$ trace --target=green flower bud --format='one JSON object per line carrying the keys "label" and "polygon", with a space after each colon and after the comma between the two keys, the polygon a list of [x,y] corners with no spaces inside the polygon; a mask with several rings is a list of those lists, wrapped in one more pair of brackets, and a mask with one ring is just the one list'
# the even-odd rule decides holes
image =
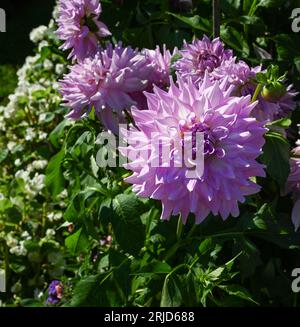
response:
{"label": "green flower bud", "polygon": [[261,95],[265,101],[275,101],[279,99],[285,95],[286,93],[286,87],[281,83],[277,81],[267,86],[264,86],[262,90]]}

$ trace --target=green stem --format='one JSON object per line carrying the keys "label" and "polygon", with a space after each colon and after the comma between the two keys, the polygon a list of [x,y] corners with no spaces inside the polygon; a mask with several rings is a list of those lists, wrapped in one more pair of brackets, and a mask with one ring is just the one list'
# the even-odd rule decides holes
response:
{"label": "green stem", "polygon": [[261,91],[263,86],[262,84],[258,84],[253,95],[251,102],[252,103],[256,101]]}
{"label": "green stem", "polygon": [[220,0],[213,0],[213,37],[215,38],[220,36]]}
{"label": "green stem", "polygon": [[177,225],[176,235],[177,237],[177,241],[180,241],[181,239],[183,227],[183,224],[181,215],[179,215]]}
{"label": "green stem", "polygon": [[177,236],[177,243],[174,244],[166,253],[164,257],[165,262],[166,261],[175,254],[180,247],[186,244],[188,239],[190,239],[195,230],[198,226],[197,224],[194,224],[190,231],[188,233],[184,241],[181,239],[182,231],[182,223],[181,218],[179,215],[176,234]]}

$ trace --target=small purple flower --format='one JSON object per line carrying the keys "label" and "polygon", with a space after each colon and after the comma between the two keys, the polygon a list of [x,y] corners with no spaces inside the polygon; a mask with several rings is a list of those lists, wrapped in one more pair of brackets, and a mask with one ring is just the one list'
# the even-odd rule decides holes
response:
{"label": "small purple flower", "polygon": [[[203,221],[209,213],[216,215],[220,214],[224,220],[230,215],[239,216],[238,202],[245,202],[245,196],[256,193],[260,190],[260,186],[250,179],[255,176],[265,176],[263,166],[255,160],[261,154],[265,130],[262,123],[249,116],[256,104],[251,102],[251,96],[241,97],[229,96],[233,88],[227,89],[227,83],[211,82],[207,73],[199,89],[194,85],[191,80],[186,83],[178,76],[178,87],[172,82],[168,92],[154,86],[154,93],[146,93],[149,109],[141,111],[137,108],[132,108],[132,113],[136,126],[131,128],[126,138],[129,146],[120,148],[121,153],[129,158],[129,163],[124,166],[134,173],[125,180],[133,185],[133,191],[140,196],[161,200],[163,208],[162,219],[169,219],[170,215],[180,215],[185,223],[189,214],[194,212],[197,224]],[[190,132],[193,137],[196,132],[204,132],[204,145],[203,149],[204,161],[204,172],[202,176],[197,173],[198,167],[182,165],[180,160],[176,162],[178,152],[182,150],[182,140],[185,132]],[[171,165],[153,165],[153,159],[162,161],[162,155],[153,144],[161,144],[162,141],[168,150]],[[192,178],[188,176],[191,171],[196,172],[197,176]],[[126,131],[122,131],[122,135],[126,136]],[[148,153],[147,158],[141,153]]]}
{"label": "small purple flower", "polygon": [[99,0],[59,0],[59,17],[57,20],[58,27],[57,34],[60,39],[64,41],[64,44],[60,48],[64,50],[72,49],[69,58],[74,57],[78,60],[82,60],[89,56],[93,56],[98,50],[98,39],[104,37],[111,35],[106,25],[98,20],[101,13],[101,5]]}
{"label": "small purple flower", "polygon": [[207,36],[204,36],[202,40],[197,39],[193,40],[191,44],[184,42],[183,49],[179,53],[183,56],[174,65],[175,70],[177,70],[182,78],[186,81],[191,77],[193,82],[196,84],[200,82],[203,78],[206,72],[211,73],[215,69],[221,65],[224,60],[229,60],[232,56],[232,50],[225,50],[223,45],[219,38],[216,38],[211,41]]}
{"label": "small purple flower", "polygon": [[107,128],[115,132],[120,119],[124,119],[122,112],[123,109],[129,109],[133,105],[137,105],[143,95],[141,92],[146,89],[149,83],[148,80],[153,71],[153,64],[148,63],[145,56],[130,47],[123,48],[121,43],[115,46],[109,44],[106,49],[98,53],[92,58],[87,58],[83,61],[71,67],[70,73],[64,76],[64,79],[60,81],[60,90],[66,105],[73,110],[66,116],[73,119],[79,119],[88,115],[93,106],[98,117]]}
{"label": "small purple flower", "polygon": [[63,286],[62,282],[58,280],[55,280],[51,282],[48,289],[48,297],[46,301],[46,304],[55,305],[59,303],[61,301],[63,292]]}

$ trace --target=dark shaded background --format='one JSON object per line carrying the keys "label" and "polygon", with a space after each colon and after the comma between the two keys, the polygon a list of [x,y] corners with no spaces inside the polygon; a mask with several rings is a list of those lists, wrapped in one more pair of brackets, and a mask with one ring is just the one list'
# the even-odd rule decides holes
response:
{"label": "dark shaded background", "polygon": [[25,57],[31,54],[34,44],[29,39],[29,34],[32,29],[41,25],[48,25],[55,2],[54,0],[46,0],[42,1],[38,0],[0,0],[0,7],[6,11],[6,27],[7,33],[0,33],[0,65],[7,64],[18,65],[22,65]]}

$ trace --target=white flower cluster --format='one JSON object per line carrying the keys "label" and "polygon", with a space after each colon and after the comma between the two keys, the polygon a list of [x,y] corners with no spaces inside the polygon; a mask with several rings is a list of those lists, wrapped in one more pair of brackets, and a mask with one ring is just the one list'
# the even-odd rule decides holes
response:
{"label": "white flower cluster", "polygon": [[33,29],[30,34],[29,36],[31,41],[34,43],[36,43],[44,39],[45,36],[48,29],[48,27],[43,25]]}
{"label": "white flower cluster", "polygon": [[[41,155],[36,152],[32,153],[32,148],[36,148],[35,144],[46,141],[49,133],[52,130],[47,129],[49,124],[55,117],[53,110],[59,108],[61,102],[61,98],[57,90],[58,86],[57,81],[65,69],[65,65],[61,61],[60,57],[52,53],[46,58],[42,58],[42,54],[38,52],[35,56],[31,56],[27,57],[23,66],[17,73],[18,79],[18,84],[15,92],[8,97],[9,103],[5,106],[0,106],[0,142],[6,144],[7,149],[13,156],[17,157],[12,161],[16,169],[15,177],[24,180],[26,199],[33,199],[43,190],[45,177],[43,173],[48,163]],[[41,26],[33,30],[30,34],[30,39],[34,42],[38,44],[39,51],[48,46],[51,41],[47,39],[54,29],[54,22],[52,19],[49,26]],[[6,167],[0,167],[0,171],[6,171]],[[25,151],[29,151],[26,159]],[[4,138],[2,142],[1,137],[4,133]],[[22,131],[22,137],[20,137],[20,131]]]}
{"label": "white flower cluster", "polygon": [[53,222],[61,220],[63,216],[62,212],[51,212],[47,214],[47,217],[50,222]]}
{"label": "white flower cluster", "polygon": [[9,247],[9,252],[17,256],[26,256],[28,252],[25,246],[25,241],[31,239],[31,238],[28,233],[25,235],[24,239],[19,241],[15,236],[14,233],[11,232],[7,234],[5,238],[7,246]]}
{"label": "white flower cluster", "polygon": [[45,185],[44,182],[45,178],[44,174],[35,173],[32,179],[30,176],[30,171],[21,169],[16,172],[15,177],[24,181],[26,196],[28,199],[32,199],[36,197],[39,193],[40,194],[43,189]]}
{"label": "white flower cluster", "polygon": [[[18,83],[14,93],[9,96],[7,105],[0,107],[0,144],[5,145],[3,160],[0,166],[0,175],[5,177],[4,183],[0,185],[0,201],[6,205],[6,200],[18,211],[22,220],[17,224],[6,227],[7,214],[0,211],[0,239],[6,243],[10,254],[19,258],[11,258],[11,262],[21,262],[27,268],[27,262],[35,260],[39,250],[32,250],[31,243],[40,248],[46,243],[50,243],[52,248],[57,248],[52,252],[59,255],[60,244],[56,240],[57,226],[63,217],[62,208],[66,207],[67,190],[62,191],[57,198],[58,202],[52,203],[42,200],[45,195],[45,173],[48,163],[48,157],[52,154],[49,146],[48,135],[53,129],[56,121],[60,121],[63,115],[57,82],[65,71],[66,64],[63,58],[51,51],[55,41],[53,19],[48,26],[41,26],[33,30],[30,34],[30,38],[36,45],[38,51],[36,55],[27,57],[23,66],[17,71]],[[63,262],[54,262],[48,258],[49,268],[41,270],[41,279],[45,278],[44,274],[62,269]],[[12,293],[20,293],[20,284],[16,283],[11,288]],[[19,298],[14,294],[14,301],[18,302]],[[12,221],[16,217],[11,217]]]}

